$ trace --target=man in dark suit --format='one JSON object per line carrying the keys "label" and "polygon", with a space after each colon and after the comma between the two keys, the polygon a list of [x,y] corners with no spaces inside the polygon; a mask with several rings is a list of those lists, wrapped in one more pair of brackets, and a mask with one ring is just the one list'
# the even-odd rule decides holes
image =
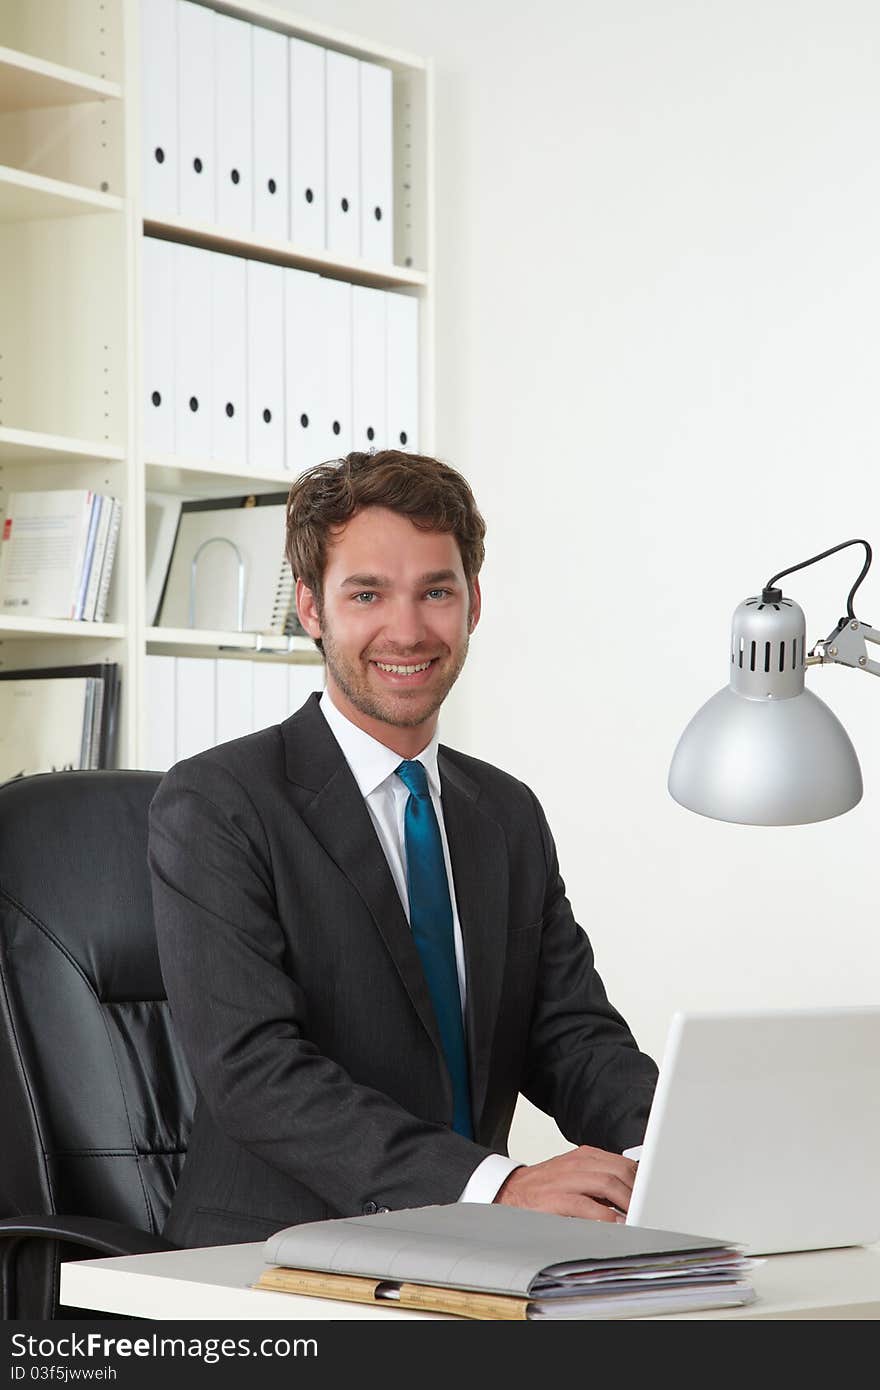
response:
{"label": "man in dark suit", "polygon": [[[150,855],[160,956],[174,1023],[199,1087],[190,1148],[165,1230],[183,1246],[255,1240],[296,1222],[461,1200],[501,1202],[605,1220],[623,1220],[636,1166],[622,1151],[642,1141],[657,1072],[607,998],[587,937],[572,917],[546,820],[533,792],[506,772],[437,744],[437,712],[461,669],[480,613],[484,525],[465,479],[438,460],[390,451],[321,464],[293,484],[287,507],[287,541],[301,621],[324,653],[327,688],[284,723],[185,760],[167,773],[152,805]],[[508,1133],[519,1092],[552,1116],[576,1148],[537,1165],[520,1165],[506,1155]]]}

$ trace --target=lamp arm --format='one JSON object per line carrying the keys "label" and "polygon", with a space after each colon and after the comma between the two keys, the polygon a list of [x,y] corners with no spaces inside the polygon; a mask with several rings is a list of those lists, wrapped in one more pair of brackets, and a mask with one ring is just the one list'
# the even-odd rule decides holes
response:
{"label": "lamp arm", "polygon": [[866,642],[880,645],[880,631],[857,619],[853,618],[833,630],[827,638],[817,642],[806,658],[805,665],[834,663],[866,671],[880,677],[880,662],[870,659],[867,654]]}

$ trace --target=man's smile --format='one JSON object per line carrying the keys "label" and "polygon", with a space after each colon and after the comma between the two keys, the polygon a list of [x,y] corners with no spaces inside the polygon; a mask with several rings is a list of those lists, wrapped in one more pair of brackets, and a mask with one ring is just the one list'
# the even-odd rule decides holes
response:
{"label": "man's smile", "polygon": [[429,677],[439,658],[434,657],[417,663],[386,662],[370,659],[370,665],[377,671],[384,682],[397,686],[409,686],[423,684]]}

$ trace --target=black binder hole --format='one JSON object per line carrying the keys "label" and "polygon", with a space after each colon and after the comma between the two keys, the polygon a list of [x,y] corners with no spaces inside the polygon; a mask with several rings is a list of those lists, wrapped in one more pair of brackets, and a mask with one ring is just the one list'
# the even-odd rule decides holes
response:
{"label": "black binder hole", "polygon": [[382,217],[382,211],[381,207],[377,206],[374,209],[374,216],[377,221],[381,221]]}
{"label": "black binder hole", "polygon": [[238,185],[240,181],[240,174],[237,169],[233,169],[230,174],[231,180],[234,185]]}
{"label": "black binder hole", "polygon": [[272,413],[269,408],[265,408],[262,413],[263,421],[267,424],[271,422],[272,417]]}
{"label": "black binder hole", "polygon": [[369,426],[366,431],[368,440],[373,441],[375,437],[375,431],[373,427]]}
{"label": "black binder hole", "polygon": [[161,405],[161,393],[158,391],[153,391],[151,395],[151,401],[153,406],[157,407]]}
{"label": "black binder hole", "polygon": [[399,437],[401,445],[406,445],[408,438],[406,431],[401,431]]}
{"label": "black binder hole", "polygon": [[300,417],[301,428],[308,428],[309,423],[309,419],[307,414],[303,413]]}
{"label": "black binder hole", "polygon": [[338,436],[341,431],[341,426],[338,421],[334,421],[332,425],[332,430],[334,434]]}
{"label": "black binder hole", "polygon": [[349,209],[349,200],[344,196],[341,200],[341,207],[343,212],[347,212]]}
{"label": "black binder hole", "polygon": [[193,166],[196,173],[201,173],[203,169],[203,164],[201,158],[197,157],[193,161]]}
{"label": "black binder hole", "polygon": [[198,398],[192,396],[189,401],[189,406],[191,411],[195,413],[199,410],[199,405]]}
{"label": "black binder hole", "polygon": [[233,403],[227,401],[225,408],[225,412],[228,418],[232,418],[234,416],[235,410]]}
{"label": "black binder hole", "polygon": [[273,196],[276,192],[277,188],[276,182],[272,177],[268,181],[268,190]]}
{"label": "black binder hole", "polygon": [[307,203],[311,204],[314,200],[314,196],[313,192],[311,188],[307,188],[305,191],[305,198]]}
{"label": "black binder hole", "polygon": [[154,152],[154,156],[157,163],[161,164],[164,163],[165,155],[163,148],[157,147]]}

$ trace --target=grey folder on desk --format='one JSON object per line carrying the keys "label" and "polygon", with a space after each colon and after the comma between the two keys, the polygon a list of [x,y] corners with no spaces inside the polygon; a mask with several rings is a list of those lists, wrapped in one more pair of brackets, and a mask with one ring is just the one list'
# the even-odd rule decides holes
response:
{"label": "grey folder on desk", "polygon": [[638,1313],[748,1302],[754,1294],[745,1276],[748,1266],[738,1249],[716,1239],[554,1215],[495,1204],[456,1203],[299,1225],[278,1232],[267,1241],[263,1252],[268,1263],[304,1270],[530,1299],[528,1317],[611,1316],[627,1311]]}

